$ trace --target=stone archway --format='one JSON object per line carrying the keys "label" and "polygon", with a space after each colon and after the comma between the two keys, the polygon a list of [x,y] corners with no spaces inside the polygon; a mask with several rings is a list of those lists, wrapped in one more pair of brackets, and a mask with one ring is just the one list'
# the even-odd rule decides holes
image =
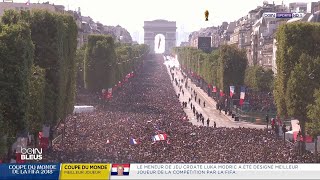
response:
{"label": "stone archway", "polygon": [[165,37],[165,52],[163,53],[169,54],[171,49],[176,46],[176,29],[177,29],[175,21],[159,20],[156,20],[152,21],[144,21],[144,44],[146,44],[150,46],[150,53],[155,53],[154,48],[155,50],[155,36],[158,34],[163,34]]}

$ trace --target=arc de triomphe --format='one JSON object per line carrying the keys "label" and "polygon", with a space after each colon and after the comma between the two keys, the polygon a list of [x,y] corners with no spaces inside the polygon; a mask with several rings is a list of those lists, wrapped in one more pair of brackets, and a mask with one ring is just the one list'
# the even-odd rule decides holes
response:
{"label": "arc de triomphe", "polygon": [[150,51],[151,53],[155,53],[154,48],[155,50],[155,37],[156,35],[161,34],[165,36],[165,52],[163,53],[169,53],[172,48],[176,46],[176,29],[177,29],[175,21],[159,20],[155,20],[153,21],[144,21],[144,44],[146,44],[150,46]]}

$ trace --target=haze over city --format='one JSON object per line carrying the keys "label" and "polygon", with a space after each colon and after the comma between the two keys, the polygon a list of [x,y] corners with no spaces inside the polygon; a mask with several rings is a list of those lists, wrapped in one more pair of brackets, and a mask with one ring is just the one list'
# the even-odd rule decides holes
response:
{"label": "haze over city", "polygon": [[248,0],[252,3],[232,1],[222,2],[215,0],[162,0],[135,0],[91,0],[3,0],[0,4],[0,180],[15,179],[33,180],[60,179],[118,179],[122,177],[132,179],[217,179],[221,178],[262,179],[319,179],[320,174],[320,0],[310,2],[295,0],[284,2],[276,1]]}
{"label": "haze over city", "polygon": [[[64,5],[66,9],[77,10],[80,6],[82,15],[92,17],[94,21],[98,21],[106,25],[110,25],[114,26],[119,25],[127,29],[135,41],[143,42],[143,22],[146,20],[150,20],[163,19],[177,22],[177,30],[178,34],[185,34],[183,39],[179,38],[176,40],[179,42],[187,40],[188,33],[199,30],[201,28],[220,25],[224,21],[234,21],[247,14],[251,10],[263,4],[263,0],[238,1],[234,0],[226,0],[222,1],[218,0],[188,0],[186,1],[174,0],[123,0],[55,0],[53,1],[48,1],[57,5]],[[312,2],[309,0],[288,0],[284,1],[278,0],[272,1],[270,0],[269,3],[279,4],[283,3],[287,5],[293,2]],[[208,22],[204,21],[204,10],[208,10],[210,14]],[[45,2],[48,0],[30,0],[31,3]],[[27,0],[14,0],[14,2],[27,2]]]}

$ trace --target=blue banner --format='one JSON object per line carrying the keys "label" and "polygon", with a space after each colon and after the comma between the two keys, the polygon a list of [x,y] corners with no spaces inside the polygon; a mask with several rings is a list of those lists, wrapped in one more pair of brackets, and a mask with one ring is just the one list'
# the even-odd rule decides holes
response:
{"label": "blue banner", "polygon": [[60,167],[60,163],[40,164],[35,164],[37,163],[33,164],[0,164],[0,180],[57,180],[59,179]]}

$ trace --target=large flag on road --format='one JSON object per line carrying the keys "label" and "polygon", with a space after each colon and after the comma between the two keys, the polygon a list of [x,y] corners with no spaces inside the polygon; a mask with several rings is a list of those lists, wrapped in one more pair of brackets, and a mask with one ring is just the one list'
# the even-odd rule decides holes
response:
{"label": "large flag on road", "polygon": [[239,104],[242,105],[243,105],[245,97],[245,87],[243,86],[242,85],[240,95],[240,99]]}
{"label": "large flag on road", "polygon": [[230,86],[230,97],[233,97],[235,90],[235,86]]}

